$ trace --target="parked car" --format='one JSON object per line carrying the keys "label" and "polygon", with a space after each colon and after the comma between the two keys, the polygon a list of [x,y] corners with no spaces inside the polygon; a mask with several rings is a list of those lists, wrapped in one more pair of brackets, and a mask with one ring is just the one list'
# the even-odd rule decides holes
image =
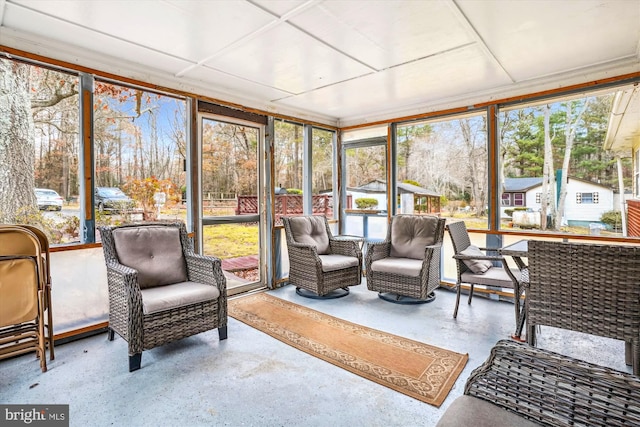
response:
{"label": "parked car", "polygon": [[40,210],[46,210],[53,209],[57,211],[61,211],[63,204],[63,199],[56,191],[49,189],[38,188],[34,189],[37,201],[37,205]]}
{"label": "parked car", "polygon": [[134,200],[129,197],[120,189],[116,187],[96,187],[95,192],[95,204],[99,212],[104,213],[117,213],[133,209],[136,205]]}

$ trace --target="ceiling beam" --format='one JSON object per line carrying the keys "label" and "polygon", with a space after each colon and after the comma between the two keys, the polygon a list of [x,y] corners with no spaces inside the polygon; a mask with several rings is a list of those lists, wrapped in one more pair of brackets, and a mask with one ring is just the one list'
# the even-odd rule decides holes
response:
{"label": "ceiling beam", "polygon": [[275,18],[274,20],[229,44],[208,56],[185,68],[174,75],[180,78],[190,71],[223,54],[255,39],[274,28],[284,23],[288,23],[287,21],[293,17],[313,7],[323,0],[310,0],[298,6],[281,16],[275,14],[250,0],[245,0],[250,4],[269,14]]}
{"label": "ceiling beam", "polygon": [[456,2],[456,0],[446,0],[446,3],[458,20],[465,28],[486,56],[509,78],[512,83],[515,83],[516,81],[505,68],[496,57],[484,40],[464,13],[460,8]]}

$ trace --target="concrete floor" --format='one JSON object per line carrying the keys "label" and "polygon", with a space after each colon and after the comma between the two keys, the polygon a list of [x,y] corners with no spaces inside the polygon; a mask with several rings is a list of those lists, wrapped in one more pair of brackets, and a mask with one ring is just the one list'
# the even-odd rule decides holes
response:
{"label": "concrete floor", "polygon": [[[69,404],[71,426],[387,426],[433,426],[450,403],[463,392],[465,382],[471,371],[486,359],[491,348],[498,340],[508,338],[514,329],[513,304],[476,297],[471,307],[462,301],[457,320],[451,318],[456,294],[446,290],[437,290],[437,300],[429,304],[415,306],[397,305],[380,300],[364,283],[351,289],[351,295],[342,299],[322,301],[300,298],[291,285],[269,292],[276,296],[359,324],[470,355],[469,361],[443,405],[437,408],[367,380],[293,348],[229,317],[229,339],[219,343],[217,331],[211,331],[142,353],[142,370],[129,374],[126,342],[118,337],[112,343],[102,334],[56,347],[56,359],[48,363],[49,371],[43,374],[33,354],[0,361],[0,403],[28,404]],[[624,363],[624,346],[622,342],[548,328],[541,329],[538,346],[627,372],[632,372]]]}

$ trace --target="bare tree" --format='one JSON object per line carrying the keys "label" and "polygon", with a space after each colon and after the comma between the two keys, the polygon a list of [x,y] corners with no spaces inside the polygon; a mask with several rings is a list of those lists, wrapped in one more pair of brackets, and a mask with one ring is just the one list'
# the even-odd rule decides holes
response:
{"label": "bare tree", "polygon": [[590,101],[590,98],[586,98],[584,104],[573,119],[573,103],[569,101],[565,103],[566,111],[566,118],[564,130],[565,140],[565,146],[560,187],[558,201],[558,208],[556,212],[555,225],[555,229],[559,229],[561,224],[562,217],[564,216],[565,201],[567,193],[567,187],[569,167],[573,146],[575,141],[576,131],[582,120],[582,117]]}
{"label": "bare tree", "polygon": [[29,70],[27,65],[5,59],[0,59],[0,125],[0,222],[15,223],[22,207],[36,208],[36,200],[34,192],[34,130],[29,91]]}
{"label": "bare tree", "polygon": [[[550,226],[547,223],[547,213],[555,214],[555,177],[553,165],[553,161],[552,138],[550,130],[550,122],[551,108],[550,104],[546,104],[543,108],[544,118],[544,155],[543,172],[541,201],[541,229],[546,229]],[[556,220],[556,230],[560,224]]]}

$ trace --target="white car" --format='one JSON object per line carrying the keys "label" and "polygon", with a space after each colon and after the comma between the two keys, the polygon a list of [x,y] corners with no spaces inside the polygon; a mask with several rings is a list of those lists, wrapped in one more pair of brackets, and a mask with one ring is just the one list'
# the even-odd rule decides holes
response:
{"label": "white car", "polygon": [[46,210],[53,209],[57,211],[61,211],[63,204],[63,199],[56,191],[49,189],[36,188],[35,191],[37,202],[38,208],[41,210]]}

